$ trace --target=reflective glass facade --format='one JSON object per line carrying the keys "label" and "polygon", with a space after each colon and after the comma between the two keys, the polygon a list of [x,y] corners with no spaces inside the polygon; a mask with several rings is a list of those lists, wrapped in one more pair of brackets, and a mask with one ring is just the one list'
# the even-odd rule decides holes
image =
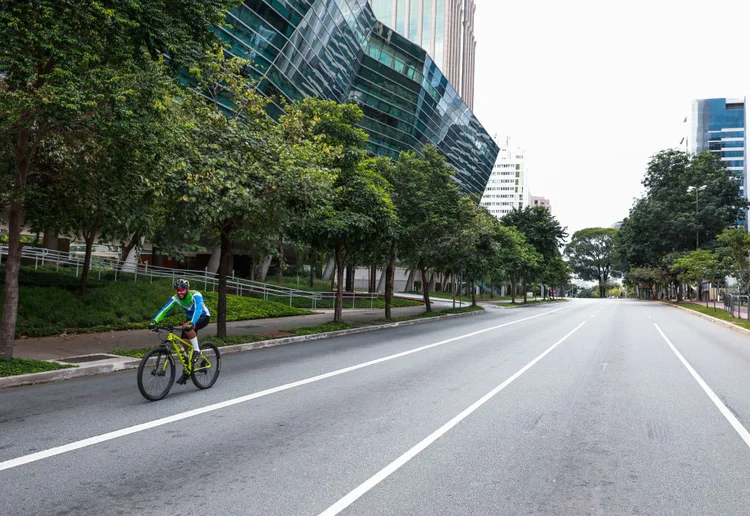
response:
{"label": "reflective glass facade", "polygon": [[743,195],[748,196],[747,184],[746,135],[746,104],[745,99],[715,98],[713,99],[702,99],[693,101],[691,120],[691,134],[690,149],[692,153],[710,151],[718,156],[731,174],[741,182]]}
{"label": "reflective glass facade", "polygon": [[[248,0],[228,13],[227,26],[217,29],[229,45],[229,53],[252,60],[251,74],[258,82],[258,90],[271,98],[283,97],[294,100],[310,96],[342,102],[353,101],[361,106],[365,114],[362,127],[370,136],[368,150],[374,154],[396,158],[401,150],[419,151],[426,144],[436,145],[456,171],[456,178],[464,191],[481,194],[484,190],[498,152],[498,147],[425,51],[378,21],[366,0]],[[275,103],[271,108],[277,115],[281,110]]]}

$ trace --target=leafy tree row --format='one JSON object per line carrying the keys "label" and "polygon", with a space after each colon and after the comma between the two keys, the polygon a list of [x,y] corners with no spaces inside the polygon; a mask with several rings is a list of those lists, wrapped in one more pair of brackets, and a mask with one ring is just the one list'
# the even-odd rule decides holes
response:
{"label": "leafy tree row", "polygon": [[674,149],[656,153],[650,161],[643,182],[646,195],[636,200],[620,230],[608,228],[589,228],[576,232],[566,250],[573,270],[583,279],[600,281],[600,297],[604,294],[609,277],[624,274],[626,284],[650,294],[660,285],[664,290],[674,291],[678,300],[682,300],[684,284],[700,284],[705,280],[719,285],[728,274],[737,278],[744,289],[750,288],[750,272],[747,267],[747,257],[750,250],[750,240],[742,226],[749,203],[741,194],[741,177],[734,176],[721,162],[719,157],[709,152],[703,152],[693,156]]}
{"label": "leafy tree row", "polygon": [[0,357],[11,358],[18,304],[21,231],[24,224],[34,231],[75,235],[87,244],[79,291],[84,295],[94,240],[118,242],[127,250],[147,239],[166,252],[207,241],[220,248],[218,319],[218,337],[225,337],[227,280],[231,250],[238,244],[267,255],[285,239],[335,257],[338,280],[334,320],[341,320],[343,276],[347,264],[386,264],[386,316],[390,318],[396,258],[421,272],[426,310],[431,310],[427,276],[429,271],[451,272],[464,271],[471,285],[484,278],[521,284],[525,297],[526,285],[537,282],[566,285],[568,272],[557,251],[566,233],[544,208],[517,210],[500,223],[468,197],[461,196],[451,168],[437,150],[428,146],[419,154],[404,151],[396,161],[366,156],[366,135],[358,126],[363,113],[356,105],[309,99],[283,106],[285,114],[275,121],[266,114],[269,100],[259,94],[246,76],[247,61],[225,58],[221,43],[212,31],[236,0],[189,0],[177,11],[168,0],[148,0],[125,4],[111,0],[79,3],[36,0],[10,3],[0,11],[0,23],[11,28],[0,33],[0,151],[5,165],[0,170],[0,212],[7,214],[9,253],[6,259],[3,312],[0,321]]}

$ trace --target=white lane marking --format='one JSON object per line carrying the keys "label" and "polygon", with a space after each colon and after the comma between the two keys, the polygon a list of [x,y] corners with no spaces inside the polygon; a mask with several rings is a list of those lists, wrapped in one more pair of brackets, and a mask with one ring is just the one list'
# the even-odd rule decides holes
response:
{"label": "white lane marking", "polygon": [[416,353],[456,341],[557,312],[570,307],[564,307],[557,309],[495,326],[413,349],[308,378],[243,396],[137,425],[106,433],[16,458],[0,462],[0,471],[16,467],[64,453],[76,450],[185,419],[211,412],[266,396],[315,382]]}
{"label": "white lane marking", "polygon": [[584,321],[538,356],[502,383],[413,447],[331,506],[318,516],[334,516],[338,514],[421,452],[501,391],[548,354],[584,325]]}
{"label": "white lane marking", "polygon": [[676,348],[656,323],[653,323],[655,327],[682,363],[726,419],[743,440],[748,447],[750,447],[750,434],[746,429],[737,419],[707,384],[698,374]]}

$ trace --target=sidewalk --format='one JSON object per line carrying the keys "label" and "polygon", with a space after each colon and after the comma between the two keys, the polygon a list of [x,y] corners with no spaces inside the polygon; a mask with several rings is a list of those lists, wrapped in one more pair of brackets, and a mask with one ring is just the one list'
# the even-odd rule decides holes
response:
{"label": "sidewalk", "polygon": [[[130,330],[83,334],[76,334],[37,338],[18,339],[14,343],[14,357],[19,358],[46,360],[59,360],[86,355],[111,353],[115,348],[126,349],[134,349],[154,347],[159,343],[157,336],[148,330]],[[240,335],[273,333],[296,328],[321,325],[333,321],[333,309],[328,310],[319,310],[313,315],[247,320],[227,323],[227,334],[231,336]],[[345,309],[343,316],[343,322],[358,326],[371,325],[385,317],[384,309]],[[422,306],[392,308],[392,317],[403,317],[421,314],[426,309]],[[216,335],[216,324],[212,323],[200,332],[200,338],[205,339]],[[452,304],[444,303],[435,303],[432,311],[442,311],[452,308]]]}

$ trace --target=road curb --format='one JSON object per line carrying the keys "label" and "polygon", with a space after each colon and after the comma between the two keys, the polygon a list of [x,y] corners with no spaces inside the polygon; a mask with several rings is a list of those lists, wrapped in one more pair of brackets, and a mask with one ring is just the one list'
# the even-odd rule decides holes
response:
{"label": "road curb", "polygon": [[[406,321],[373,325],[310,335],[289,337],[225,346],[219,348],[222,355],[237,353],[304,342],[351,335],[404,326],[408,326],[436,321],[487,314],[486,310],[478,311],[418,319]],[[4,377],[0,377],[0,391],[4,388],[52,382],[102,374],[137,368],[141,359],[128,359],[124,356],[122,361],[114,362],[109,362],[105,364],[80,366],[76,368],[72,368]]]}
{"label": "road curb", "polygon": [[730,322],[722,320],[700,312],[683,307],[668,303],[661,302],[663,304],[669,306],[680,309],[708,320],[715,323],[722,325],[750,337],[750,330],[740,327]]}

